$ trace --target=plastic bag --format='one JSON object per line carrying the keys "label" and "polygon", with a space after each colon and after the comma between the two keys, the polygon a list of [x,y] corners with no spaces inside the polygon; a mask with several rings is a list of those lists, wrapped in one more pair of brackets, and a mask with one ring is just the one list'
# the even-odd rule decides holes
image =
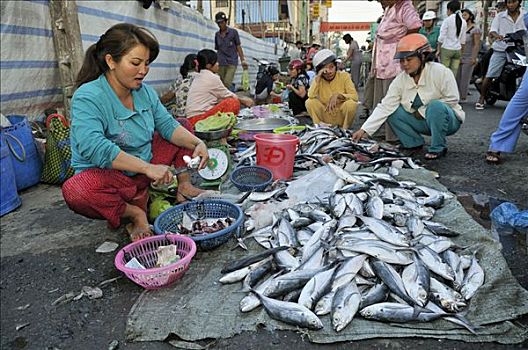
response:
{"label": "plastic bag", "polygon": [[516,229],[523,232],[528,232],[528,210],[521,211],[513,204],[509,202],[505,202],[496,207],[491,213],[492,223],[495,229],[500,230],[505,233],[507,232],[511,232],[512,229]]}
{"label": "plastic bag", "polygon": [[250,87],[249,70],[245,69],[242,74],[241,79],[241,86],[243,91],[249,91]]}

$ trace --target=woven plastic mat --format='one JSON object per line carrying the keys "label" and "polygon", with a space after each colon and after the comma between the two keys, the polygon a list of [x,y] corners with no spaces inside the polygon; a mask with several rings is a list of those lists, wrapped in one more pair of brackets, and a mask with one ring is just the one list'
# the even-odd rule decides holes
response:
{"label": "woven plastic mat", "polygon": [[[302,331],[312,343],[330,343],[375,338],[416,337],[459,340],[469,342],[497,342],[505,344],[515,344],[528,340],[528,329],[514,319],[528,313],[528,292],[520,286],[510,271],[502,254],[500,244],[492,239],[489,232],[472,219],[457,200],[453,198],[433,218],[462,234],[453,241],[462,246],[469,245],[479,250],[480,263],[485,271],[485,283],[471,301],[466,316],[472,323],[480,326],[477,336],[444,320],[438,320],[428,323],[392,324],[366,320],[358,316],[345,329],[337,333],[331,328],[329,315],[321,317],[325,327],[318,331]],[[197,254],[185,276],[173,286],[167,289],[143,293],[132,308],[127,323],[127,339],[131,341],[162,341],[172,334],[183,340],[191,342],[207,339],[228,338],[245,331],[255,331],[259,325],[269,330],[300,330],[270,318],[261,307],[245,315],[239,311],[239,302],[246,294],[240,292],[241,284],[222,285],[217,281],[221,276],[220,270],[226,262],[243,257],[247,254],[239,249],[232,249],[237,243],[232,240],[214,251]],[[447,190],[433,178],[432,172],[421,170],[403,170],[400,179],[410,180],[442,190]],[[262,250],[255,244],[249,244],[250,254]]]}

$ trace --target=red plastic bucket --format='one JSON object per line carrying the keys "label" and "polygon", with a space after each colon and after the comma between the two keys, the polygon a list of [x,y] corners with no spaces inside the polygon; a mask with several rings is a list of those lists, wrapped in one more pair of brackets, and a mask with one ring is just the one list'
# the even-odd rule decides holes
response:
{"label": "red plastic bucket", "polygon": [[274,180],[279,179],[288,179],[292,177],[295,156],[299,140],[298,136],[285,134],[273,134],[261,133],[254,136],[256,143],[256,149],[257,165],[262,166],[268,169],[272,172]]}

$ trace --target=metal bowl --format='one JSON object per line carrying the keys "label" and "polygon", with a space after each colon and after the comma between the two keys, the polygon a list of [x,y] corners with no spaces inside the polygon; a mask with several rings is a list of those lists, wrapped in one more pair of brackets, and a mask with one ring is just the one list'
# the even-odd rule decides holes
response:
{"label": "metal bowl", "polygon": [[275,129],[281,127],[290,126],[291,122],[285,119],[281,118],[257,118],[253,119],[248,119],[239,121],[236,125],[236,129],[245,130],[251,132],[271,132]]}
{"label": "metal bowl", "polygon": [[197,137],[205,141],[209,141],[221,139],[227,137],[231,134],[232,128],[228,128],[230,129],[216,130],[218,131],[202,132],[196,131],[194,132]]}

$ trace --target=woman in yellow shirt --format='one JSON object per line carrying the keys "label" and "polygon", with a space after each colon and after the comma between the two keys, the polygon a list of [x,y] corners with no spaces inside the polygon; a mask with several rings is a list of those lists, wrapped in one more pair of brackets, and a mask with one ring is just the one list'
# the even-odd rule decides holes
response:
{"label": "woman in yellow shirt", "polygon": [[354,121],[357,107],[358,95],[350,76],[346,71],[337,71],[336,56],[331,50],[324,49],[317,52],[313,59],[313,63],[317,74],[308,92],[308,99],[306,102],[306,106],[308,113],[312,119],[314,124],[327,124],[348,129]]}

